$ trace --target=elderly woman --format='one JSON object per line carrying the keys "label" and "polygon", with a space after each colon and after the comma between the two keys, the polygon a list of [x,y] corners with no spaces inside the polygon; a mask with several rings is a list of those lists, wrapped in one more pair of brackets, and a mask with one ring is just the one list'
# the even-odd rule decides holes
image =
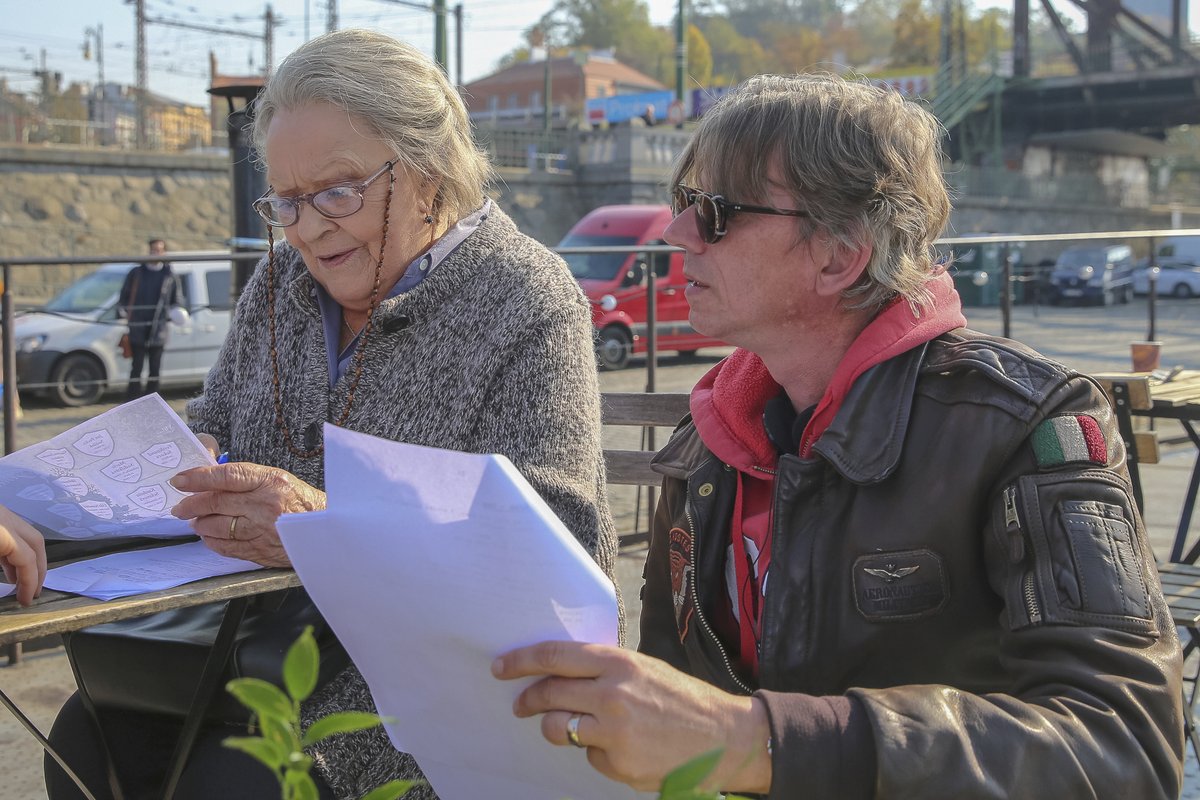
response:
{"label": "elderly woman", "polygon": [[[253,132],[271,187],[254,208],[287,238],[261,262],[237,306],[234,325],[201,396],[187,406],[191,427],[229,455],[231,463],[184,472],[175,479],[176,487],[192,494],[174,509],[217,552],[273,567],[289,564],[274,525],[279,515],[323,508],[322,426],[325,422],[395,440],[454,450],[503,454],[513,462],[609,575],[614,568],[615,536],[605,496],[597,386],[589,308],[561,259],[523,234],[483,192],[491,174],[486,157],[473,142],[465,107],[438,67],[410,46],[377,33],[349,29],[309,41],[284,61],[258,98]],[[324,741],[313,753],[325,796],[353,799],[387,780],[419,774],[410,758],[395,751],[381,729]],[[197,747],[176,797],[264,797],[278,794],[273,775],[241,754],[211,745],[229,731],[215,731]],[[368,688],[353,666],[318,691],[302,710],[308,721],[335,711],[374,710]],[[145,773],[144,736],[131,717],[107,740],[131,744],[114,755],[118,772]],[[52,798],[72,796],[54,776],[49,777]],[[61,716],[55,734],[69,727]]]}

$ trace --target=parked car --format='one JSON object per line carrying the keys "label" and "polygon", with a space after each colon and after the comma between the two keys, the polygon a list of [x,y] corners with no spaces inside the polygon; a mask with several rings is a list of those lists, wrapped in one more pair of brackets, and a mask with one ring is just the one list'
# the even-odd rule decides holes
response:
{"label": "parked car", "polygon": [[1170,236],[1159,241],[1156,246],[1156,254],[1160,261],[1186,262],[1195,265],[1200,263],[1200,237],[1192,236]]}
{"label": "parked car", "polygon": [[[682,252],[655,254],[613,253],[563,254],[564,258],[592,304],[593,322],[597,332],[597,357],[602,368],[613,370],[624,368],[632,355],[647,351],[647,275],[653,268],[656,281],[656,350],[692,355],[702,347],[724,346],[723,342],[700,334],[690,326]],[[618,205],[597,208],[578,221],[561,241],[558,247],[580,247],[654,245],[664,245],[663,234],[672,217],[670,207],[658,205]]]}
{"label": "parked car", "polygon": [[[136,264],[108,264],[74,282],[44,306],[18,315],[14,321],[18,389],[43,395],[63,406],[80,406],[96,402],[106,390],[127,386],[131,360],[122,356],[118,342],[127,328],[117,315],[117,297],[126,275]],[[214,362],[229,329],[231,314],[230,288],[231,266],[229,262],[174,262],[171,267],[180,280],[181,291],[191,319],[182,326],[172,324],[162,363],[161,380],[163,385],[200,384]]]}
{"label": "parked car", "polygon": [[[1159,270],[1157,291],[1159,295],[1166,295],[1182,298],[1200,297],[1200,267],[1195,263],[1187,261],[1161,260],[1158,264]],[[1141,264],[1133,273],[1133,289],[1136,294],[1149,294],[1149,268],[1147,264]]]}
{"label": "parked car", "polygon": [[1129,303],[1133,294],[1132,276],[1133,266],[1131,247],[1124,245],[1101,245],[1087,244],[1068,247],[1057,258],[1050,277],[1052,292],[1050,299],[1052,303],[1067,301],[1094,302],[1109,305],[1116,303]]}

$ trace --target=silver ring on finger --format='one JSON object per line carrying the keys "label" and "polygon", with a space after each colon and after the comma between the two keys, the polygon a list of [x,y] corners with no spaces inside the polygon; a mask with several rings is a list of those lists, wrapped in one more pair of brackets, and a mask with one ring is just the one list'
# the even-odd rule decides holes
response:
{"label": "silver ring on finger", "polygon": [[566,734],[568,742],[576,748],[586,748],[586,745],[581,742],[578,731],[580,722],[583,716],[583,713],[573,713],[569,719],[566,726]]}
{"label": "silver ring on finger", "polygon": [[241,518],[238,516],[232,516],[228,532],[228,538],[233,541],[238,541],[236,534],[237,521]]}

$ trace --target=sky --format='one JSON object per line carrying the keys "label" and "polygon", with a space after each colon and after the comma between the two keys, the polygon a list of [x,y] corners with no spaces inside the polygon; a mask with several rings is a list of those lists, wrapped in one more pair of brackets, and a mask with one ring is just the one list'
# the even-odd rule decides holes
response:
{"label": "sky", "polygon": [[[47,69],[63,73],[65,83],[98,80],[94,37],[91,61],[82,57],[87,28],[102,26],[105,80],[135,84],[135,39],[134,6],[121,0],[0,0],[0,73],[16,91],[33,91],[38,84],[31,71],[40,67],[41,51],[45,47]],[[147,18],[174,19],[254,34],[257,39],[150,24],[146,26],[149,90],[186,103],[207,104],[208,50],[215,51],[221,73],[244,74],[261,69],[264,56],[262,38],[266,3],[249,0],[145,0]],[[521,44],[521,33],[553,6],[553,0],[463,0],[463,70],[466,83],[494,71],[497,60]],[[386,0],[338,0],[339,27],[366,27],[382,30],[433,55],[433,14]],[[325,32],[325,0],[273,0],[272,11],[284,23],[276,28],[274,49],[276,64],[305,40],[307,10],[309,38]],[[673,19],[675,0],[648,0],[653,24],[669,24]],[[452,14],[447,20],[451,69],[455,63],[454,24]],[[451,9],[457,0],[446,0]]]}
{"label": "sky", "polygon": [[[135,84],[135,39],[134,6],[122,0],[0,0],[0,74],[15,91],[33,92],[38,83],[31,71],[40,67],[43,48],[48,70],[63,73],[64,83],[98,80],[95,37],[85,31],[102,27],[105,81]],[[222,74],[247,74],[261,69],[264,56],[262,39],[265,5],[249,0],[145,0],[147,18],[183,21],[256,35],[256,39],[225,33],[208,33],[156,24],[146,26],[150,91],[195,105],[207,105],[208,53],[214,51]],[[464,0],[463,60],[466,83],[492,72],[499,58],[521,45],[521,33],[552,7],[554,0]],[[339,27],[367,27],[382,30],[433,54],[433,14],[388,0],[338,0]],[[277,63],[309,37],[325,32],[325,0],[273,0],[272,11],[283,23],[276,28],[274,57]],[[647,0],[652,23],[666,25],[672,22],[677,0]],[[1195,26],[1200,20],[1200,0],[1189,0],[1190,19]],[[453,17],[447,21],[452,70],[455,60]],[[91,40],[91,60],[83,59],[84,40]],[[986,0],[979,5],[1008,4],[1001,0]]]}

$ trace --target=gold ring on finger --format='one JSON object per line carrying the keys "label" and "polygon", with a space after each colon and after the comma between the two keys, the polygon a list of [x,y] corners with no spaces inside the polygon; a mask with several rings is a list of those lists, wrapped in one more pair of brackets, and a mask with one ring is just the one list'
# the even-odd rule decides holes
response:
{"label": "gold ring on finger", "polygon": [[586,746],[580,740],[578,731],[580,722],[583,715],[582,713],[574,713],[568,720],[566,728],[566,735],[570,744],[578,748],[585,748]]}

